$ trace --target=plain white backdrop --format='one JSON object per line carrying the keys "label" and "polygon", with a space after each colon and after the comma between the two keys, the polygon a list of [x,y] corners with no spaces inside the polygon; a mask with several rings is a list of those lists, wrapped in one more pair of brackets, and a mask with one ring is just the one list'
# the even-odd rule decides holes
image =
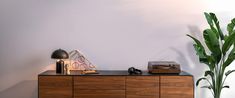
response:
{"label": "plain white backdrop", "polygon": [[[226,31],[226,24],[235,16],[234,5],[235,1],[231,0],[143,0],[1,0],[0,3],[0,88],[0,98],[37,98],[37,75],[43,71],[54,68],[54,61],[50,57],[51,53],[56,49],[61,48],[70,51],[74,49],[79,49],[87,56],[89,60],[102,70],[125,70],[132,66],[143,70],[147,70],[147,62],[155,60],[172,60],[181,64],[182,69],[194,75],[196,80],[203,75],[203,71],[208,67],[199,63],[194,51],[192,44],[192,40],[185,35],[190,34],[200,39],[202,34],[202,30],[209,27],[208,26],[202,12],[214,12],[219,19],[223,30]],[[235,74],[231,75],[226,84],[230,85],[230,89],[223,90],[222,98],[231,98],[235,97],[234,91],[235,85],[233,82],[235,79]],[[200,88],[195,88],[195,92],[196,98],[213,98],[208,90],[204,90]],[[228,68],[235,69],[235,63]]]}

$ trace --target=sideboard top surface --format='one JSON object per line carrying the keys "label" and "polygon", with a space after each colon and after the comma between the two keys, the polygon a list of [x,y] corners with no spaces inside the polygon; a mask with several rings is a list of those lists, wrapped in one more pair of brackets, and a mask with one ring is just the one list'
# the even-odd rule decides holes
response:
{"label": "sideboard top surface", "polygon": [[131,75],[127,72],[129,71],[123,70],[98,70],[98,73],[96,74],[82,74],[81,71],[76,71],[74,70],[69,73],[71,74],[59,74],[55,72],[57,71],[53,70],[49,70],[45,71],[39,74],[39,76],[164,76],[162,75],[167,76],[192,76],[192,75],[184,71],[180,72],[182,73],[176,74],[151,74],[147,72],[149,71],[142,71],[144,72],[140,75]]}

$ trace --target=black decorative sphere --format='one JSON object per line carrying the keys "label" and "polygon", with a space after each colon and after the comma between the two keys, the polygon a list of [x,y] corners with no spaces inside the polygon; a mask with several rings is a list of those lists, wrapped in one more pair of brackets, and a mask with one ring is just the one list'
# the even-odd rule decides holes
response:
{"label": "black decorative sphere", "polygon": [[64,50],[60,49],[56,50],[52,53],[51,58],[56,59],[68,59],[69,57],[68,53]]}

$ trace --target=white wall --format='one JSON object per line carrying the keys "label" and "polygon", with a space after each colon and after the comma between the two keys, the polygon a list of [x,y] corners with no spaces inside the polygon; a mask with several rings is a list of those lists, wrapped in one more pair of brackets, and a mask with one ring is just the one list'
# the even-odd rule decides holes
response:
{"label": "white wall", "polygon": [[[221,21],[221,26],[225,31],[225,27],[229,20],[235,17],[234,4],[234,0],[228,0],[224,1],[220,0],[1,0],[0,3],[0,88],[0,98],[37,98],[37,74],[45,70],[53,68],[55,66],[47,66],[55,62],[49,58],[51,54],[55,49],[61,48],[70,51],[74,49],[80,49],[93,63],[97,65],[98,69],[111,70],[125,70],[129,67],[133,66],[145,70],[147,66],[147,62],[151,60],[174,60],[181,64],[182,69],[194,75],[196,80],[203,75],[203,71],[207,67],[199,63],[192,46],[192,40],[184,35],[191,34],[200,38],[202,30],[208,27],[205,19],[203,15],[203,11],[210,11],[215,12],[218,17]],[[231,98],[235,96],[232,92],[235,88],[233,82],[235,79],[235,75],[231,75],[227,82],[232,88],[223,91],[223,98]],[[196,88],[196,96],[199,98],[204,98],[212,95],[206,90]],[[235,64],[231,64],[230,68],[235,69]]]}

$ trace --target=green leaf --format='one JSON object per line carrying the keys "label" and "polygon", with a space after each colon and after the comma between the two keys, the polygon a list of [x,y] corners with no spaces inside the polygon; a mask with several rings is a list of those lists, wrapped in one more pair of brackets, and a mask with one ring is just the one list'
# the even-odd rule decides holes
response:
{"label": "green leaf", "polygon": [[233,23],[229,23],[227,26],[227,30],[229,33],[231,35],[233,31],[235,25]]}
{"label": "green leaf", "polygon": [[226,85],[227,86],[223,86],[223,88],[230,88],[230,87]]}
{"label": "green leaf", "polygon": [[204,13],[204,14],[208,23],[209,24],[212,31],[216,33],[216,37],[219,38],[219,34],[214,26],[213,19],[213,17],[209,14],[205,12]]}
{"label": "green leaf", "polygon": [[209,13],[209,14],[214,22],[215,23],[219,22],[218,21],[218,20],[215,14],[213,13]]}
{"label": "green leaf", "polygon": [[203,86],[200,88],[205,88],[212,89],[212,87],[210,86]]}
{"label": "green leaf", "polygon": [[234,17],[231,21],[234,25],[235,23],[235,19]]}
{"label": "green leaf", "polygon": [[224,36],[219,24],[219,22],[215,14],[214,13],[210,13],[210,15],[215,24],[216,27],[218,32],[216,32],[213,30],[215,33],[219,34],[219,35],[222,41],[224,38]]}
{"label": "green leaf", "polygon": [[187,34],[187,36],[188,36],[194,40],[195,44],[193,45],[196,52],[199,57],[199,61],[202,63],[203,63],[207,64],[210,68],[214,68],[213,67],[212,65],[211,67],[208,61],[208,57],[203,46],[200,41],[193,37]]}
{"label": "green leaf", "polygon": [[192,45],[194,46],[194,48],[197,53],[196,53],[199,57],[199,61],[202,63],[204,63],[208,65],[209,64],[206,54],[205,54],[203,49],[200,45],[196,44]]}
{"label": "green leaf", "polygon": [[235,72],[235,70],[230,70],[226,72],[225,75],[227,76],[232,73]]}
{"label": "green leaf", "polygon": [[235,47],[233,47],[233,48],[228,56],[228,58],[226,60],[223,65],[223,69],[224,69],[232,63],[235,59]]}
{"label": "green leaf", "polygon": [[210,14],[209,14],[205,12],[204,13],[204,14],[209,25],[212,26],[213,26],[213,22],[211,17]]}
{"label": "green leaf", "polygon": [[200,81],[205,80],[207,79],[203,77],[203,78],[198,79],[196,83],[196,86],[198,86]]}
{"label": "green leaf", "polygon": [[227,54],[226,53],[235,41],[235,33],[233,33],[233,34],[228,36],[225,41],[222,47],[222,50],[223,54]]}
{"label": "green leaf", "polygon": [[[215,82],[214,77],[214,73],[212,71],[208,70],[207,70],[204,75],[205,77],[209,75],[210,75],[213,85],[215,83],[214,80]],[[214,89],[216,89],[214,87],[216,86],[211,85],[211,88]]]}
{"label": "green leaf", "polygon": [[229,33],[230,36],[233,32],[235,25],[235,18],[230,21],[232,22],[227,25],[227,30]]}
{"label": "green leaf", "polygon": [[209,31],[205,30],[203,32],[203,36],[206,44],[209,50],[210,48],[210,50],[214,48],[213,47],[211,44],[210,37],[209,36],[209,32],[211,31],[207,30]]}
{"label": "green leaf", "polygon": [[221,53],[219,41],[217,37],[216,36],[215,31],[214,33],[211,29],[207,29],[203,31],[203,35],[205,40],[205,42],[207,46],[212,53],[212,55],[216,61],[216,63],[220,63],[219,62],[221,58]]}
{"label": "green leaf", "polygon": [[206,70],[204,75],[205,77],[209,75],[212,77],[210,78],[214,78],[214,73],[211,71],[207,70],[207,72]]}
{"label": "green leaf", "polygon": [[224,38],[224,40],[227,40],[228,36],[229,35],[225,35]]}

